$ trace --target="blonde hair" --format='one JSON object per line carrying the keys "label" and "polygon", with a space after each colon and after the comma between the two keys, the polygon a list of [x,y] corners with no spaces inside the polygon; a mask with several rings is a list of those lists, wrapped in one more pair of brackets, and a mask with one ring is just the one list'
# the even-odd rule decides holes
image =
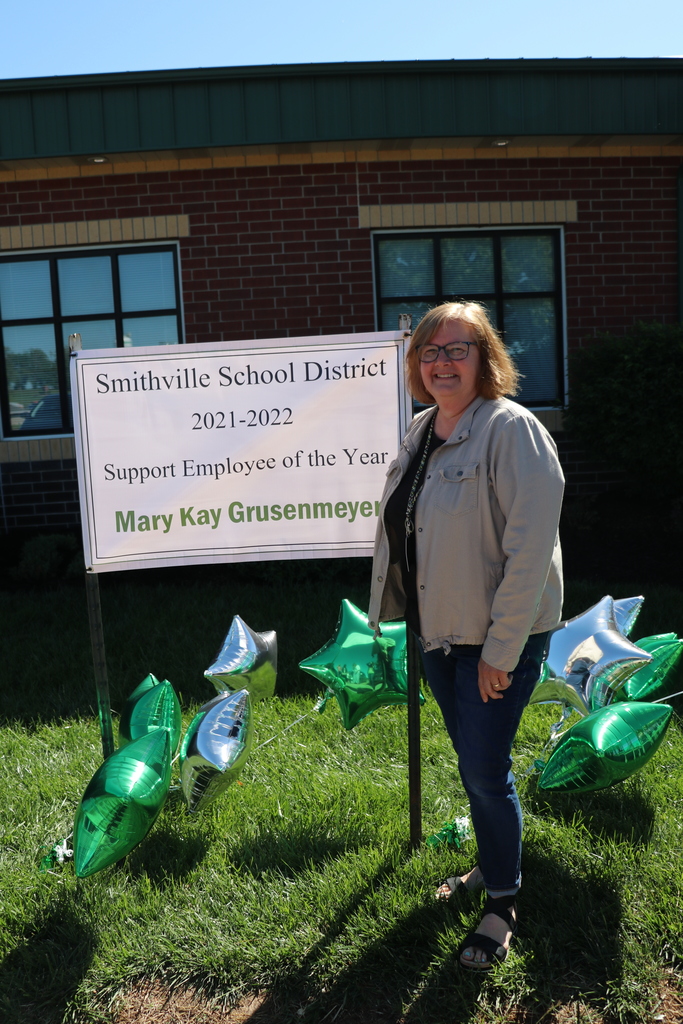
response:
{"label": "blonde hair", "polygon": [[423,384],[417,350],[422,345],[429,343],[441,327],[450,321],[460,321],[470,326],[477,344],[481,361],[481,377],[478,394],[485,399],[496,399],[517,393],[519,374],[499,334],[490,322],[486,309],[477,302],[462,301],[443,303],[427,312],[413,333],[406,357],[406,370],[409,390],[415,399],[425,404],[433,404],[435,399]]}

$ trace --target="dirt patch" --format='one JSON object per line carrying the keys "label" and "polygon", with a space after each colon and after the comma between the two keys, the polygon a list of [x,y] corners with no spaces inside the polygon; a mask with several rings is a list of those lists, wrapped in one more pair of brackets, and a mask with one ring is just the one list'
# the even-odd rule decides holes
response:
{"label": "dirt patch", "polygon": [[248,997],[235,1007],[225,1011],[211,1006],[197,994],[187,989],[171,991],[156,981],[150,985],[141,984],[133,988],[125,998],[122,1006],[113,1020],[113,1024],[247,1024],[275,1024],[274,1018],[259,1014],[268,997],[257,995]]}
{"label": "dirt patch", "polygon": [[[219,1009],[209,1004],[196,993],[186,989],[170,991],[158,982],[151,985],[141,984],[130,990],[118,1011],[112,1018],[112,1024],[297,1024],[306,1020],[304,1007],[294,1008],[290,1005],[285,1009],[277,1005],[270,993],[258,993],[245,998],[237,1005],[228,1009]],[[402,1024],[396,1017],[389,1018],[371,1010],[364,1011],[361,1015],[345,1013],[342,1007],[328,1009],[327,1019],[338,1024]]]}
{"label": "dirt patch", "polygon": [[[546,1009],[538,1008],[514,1007],[503,1017],[496,1017],[496,1024],[614,1024],[614,1018],[604,1016],[580,1001],[572,1001],[568,1003],[557,1004]],[[656,1024],[683,1024],[683,990],[680,979],[672,972],[668,972],[663,976],[658,992],[658,1002],[651,1014],[646,1015],[642,1020]],[[476,1024],[489,1024],[489,1019],[485,1014],[477,1019]]]}
{"label": "dirt patch", "polygon": [[656,1024],[681,1024],[683,1020],[683,979],[672,971],[668,971],[663,977],[658,991],[659,1003],[655,1008],[651,1019]]}
{"label": "dirt patch", "polygon": [[[191,990],[169,990],[158,982],[150,985],[141,984],[129,991],[117,1013],[112,1019],[112,1024],[291,1024],[292,1020],[305,1020],[305,1014],[299,1015],[280,1011],[267,993],[256,994],[246,998],[233,1008],[222,1010],[212,1006]],[[513,1007],[505,1016],[496,1015],[496,1024],[612,1024],[609,1020],[581,1002],[573,1002],[542,1008]],[[683,989],[673,972],[663,977],[659,993],[659,1002],[648,1020],[655,1024],[683,1024]],[[406,1024],[405,1018],[394,1017],[382,1019],[376,1014],[366,1012],[361,1016],[345,1013],[341,1008],[337,1015],[330,1011],[329,1019],[339,1024]],[[490,1017],[483,1015],[477,1019],[477,1024],[488,1024]]]}

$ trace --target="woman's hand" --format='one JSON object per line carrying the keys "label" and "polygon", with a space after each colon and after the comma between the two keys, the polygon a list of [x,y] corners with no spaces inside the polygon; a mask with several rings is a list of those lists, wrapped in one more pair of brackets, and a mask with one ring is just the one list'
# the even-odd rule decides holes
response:
{"label": "woman's hand", "polygon": [[511,675],[488,664],[481,658],[478,664],[478,686],[482,700],[486,703],[490,699],[498,699],[503,697],[503,691],[509,687],[511,683]]}

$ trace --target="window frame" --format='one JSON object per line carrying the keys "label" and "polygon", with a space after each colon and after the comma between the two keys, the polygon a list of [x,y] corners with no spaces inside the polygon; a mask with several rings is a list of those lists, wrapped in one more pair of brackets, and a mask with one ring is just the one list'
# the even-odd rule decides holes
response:
{"label": "window frame", "polygon": [[[560,224],[493,225],[460,227],[432,227],[380,229],[371,231],[374,308],[376,330],[382,330],[382,302],[425,302],[435,305],[458,298],[496,305],[497,322],[504,339],[505,321],[504,303],[509,296],[525,296],[552,299],[554,303],[556,330],[556,374],[557,400],[521,401],[526,407],[537,410],[544,409],[567,408],[567,348],[566,293],[564,251],[564,227]],[[491,293],[465,293],[454,295],[437,290],[432,295],[388,296],[384,300],[381,294],[380,242],[387,239],[416,239],[427,238],[435,241],[443,235],[474,238],[493,237],[495,291]],[[504,292],[502,286],[501,237],[521,234],[548,235],[553,239],[553,249],[555,272],[555,287],[552,291],[516,292]],[[435,243],[433,250],[435,286],[442,287],[441,266],[441,247]]]}
{"label": "window frame", "polygon": [[[54,247],[40,249],[5,251],[0,254],[0,264],[24,262],[49,262],[50,284],[53,311],[51,316],[3,320],[0,313],[0,423],[2,440],[21,440],[46,437],[68,437],[73,435],[71,403],[69,392],[68,366],[62,356],[64,324],[79,321],[115,321],[116,348],[124,348],[123,321],[133,317],[138,319],[172,315],[176,317],[178,328],[178,344],[185,344],[183,299],[181,277],[180,249],[178,241],[167,241],[136,242],[105,245]],[[3,331],[4,327],[42,325],[52,325],[55,335],[56,367],[62,422],[70,426],[46,428],[36,431],[13,429],[11,425],[10,394],[7,373]],[[133,311],[122,311],[121,302],[118,255],[142,252],[171,252],[173,261],[176,308]],[[59,260],[89,257],[108,256],[111,260],[113,312],[97,314],[62,315],[57,264]]]}

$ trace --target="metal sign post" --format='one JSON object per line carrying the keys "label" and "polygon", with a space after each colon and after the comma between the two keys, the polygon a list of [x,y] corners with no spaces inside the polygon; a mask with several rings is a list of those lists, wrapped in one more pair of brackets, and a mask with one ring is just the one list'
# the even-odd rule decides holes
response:
{"label": "metal sign post", "polygon": [[114,752],[113,726],[112,721],[104,639],[98,576],[93,573],[85,572],[86,593],[97,698],[98,712],[103,751],[104,759]]}
{"label": "metal sign post", "polygon": [[[98,713],[104,760],[114,752],[113,726],[112,721],[104,639],[98,577],[94,574],[86,572],[85,577],[86,600],[87,604],[98,709]],[[68,339],[70,354],[82,351],[82,339],[80,333],[71,333]]]}

